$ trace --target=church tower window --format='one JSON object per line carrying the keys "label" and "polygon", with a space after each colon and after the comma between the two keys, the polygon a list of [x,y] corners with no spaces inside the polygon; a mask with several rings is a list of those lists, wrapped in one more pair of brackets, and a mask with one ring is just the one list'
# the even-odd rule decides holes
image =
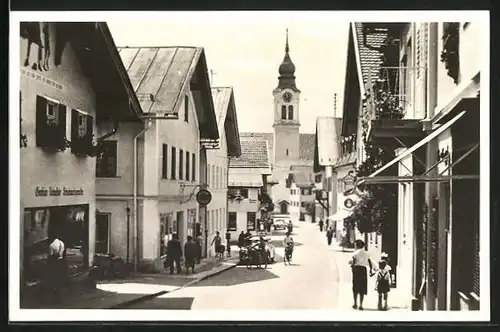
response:
{"label": "church tower window", "polygon": [[286,156],[290,155],[289,154],[289,150],[287,148],[286,150]]}
{"label": "church tower window", "polygon": [[286,106],[287,105],[282,105],[281,116],[282,119],[285,120],[287,119]]}
{"label": "church tower window", "polygon": [[289,105],[288,108],[288,118],[289,120],[293,120],[293,115],[294,109],[292,105]]}

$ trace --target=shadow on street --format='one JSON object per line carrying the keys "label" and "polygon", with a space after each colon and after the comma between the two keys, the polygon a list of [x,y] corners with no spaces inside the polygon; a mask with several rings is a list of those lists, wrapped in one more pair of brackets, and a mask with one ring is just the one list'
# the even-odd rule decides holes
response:
{"label": "shadow on street", "polygon": [[272,265],[268,265],[268,269],[253,267],[249,269],[243,266],[241,266],[228,270],[219,276],[210,278],[202,281],[191,286],[192,287],[199,287],[222,286],[232,286],[241,284],[261,281],[279,278],[276,274],[272,273],[269,269],[272,269]]}

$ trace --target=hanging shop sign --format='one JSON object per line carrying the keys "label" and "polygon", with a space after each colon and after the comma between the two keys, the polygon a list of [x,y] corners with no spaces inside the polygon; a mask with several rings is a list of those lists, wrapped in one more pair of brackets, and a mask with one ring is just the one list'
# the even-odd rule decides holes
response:
{"label": "hanging shop sign", "polygon": [[79,196],[84,195],[84,190],[81,188],[73,188],[54,186],[49,186],[48,188],[43,186],[37,186],[35,189],[35,196],[37,197],[56,196]]}
{"label": "hanging shop sign", "polygon": [[205,189],[200,189],[196,195],[196,199],[199,204],[203,206],[204,206],[208,205],[211,201],[212,199],[212,195],[209,191]]}

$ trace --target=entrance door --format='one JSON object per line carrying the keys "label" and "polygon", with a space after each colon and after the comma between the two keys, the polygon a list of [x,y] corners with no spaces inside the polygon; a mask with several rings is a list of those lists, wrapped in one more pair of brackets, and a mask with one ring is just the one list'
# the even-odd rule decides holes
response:
{"label": "entrance door", "polygon": [[283,214],[288,214],[288,206],[287,202],[284,201],[280,203],[280,213]]}
{"label": "entrance door", "polygon": [[109,246],[110,214],[96,214],[96,234],[95,253],[106,254],[109,252]]}

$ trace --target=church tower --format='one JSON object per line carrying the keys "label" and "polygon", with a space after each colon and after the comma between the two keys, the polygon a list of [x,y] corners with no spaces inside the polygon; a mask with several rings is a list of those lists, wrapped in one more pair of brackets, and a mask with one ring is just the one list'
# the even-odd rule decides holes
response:
{"label": "church tower", "polygon": [[299,108],[300,90],[296,87],[295,78],[295,66],[290,58],[288,38],[288,29],[286,29],[286,36],[285,55],[279,69],[278,86],[273,90],[274,104],[274,121],[273,125],[274,131],[274,163],[278,164],[281,162],[291,162],[299,160],[299,145],[300,140],[299,135],[299,129],[300,125],[299,116]]}

